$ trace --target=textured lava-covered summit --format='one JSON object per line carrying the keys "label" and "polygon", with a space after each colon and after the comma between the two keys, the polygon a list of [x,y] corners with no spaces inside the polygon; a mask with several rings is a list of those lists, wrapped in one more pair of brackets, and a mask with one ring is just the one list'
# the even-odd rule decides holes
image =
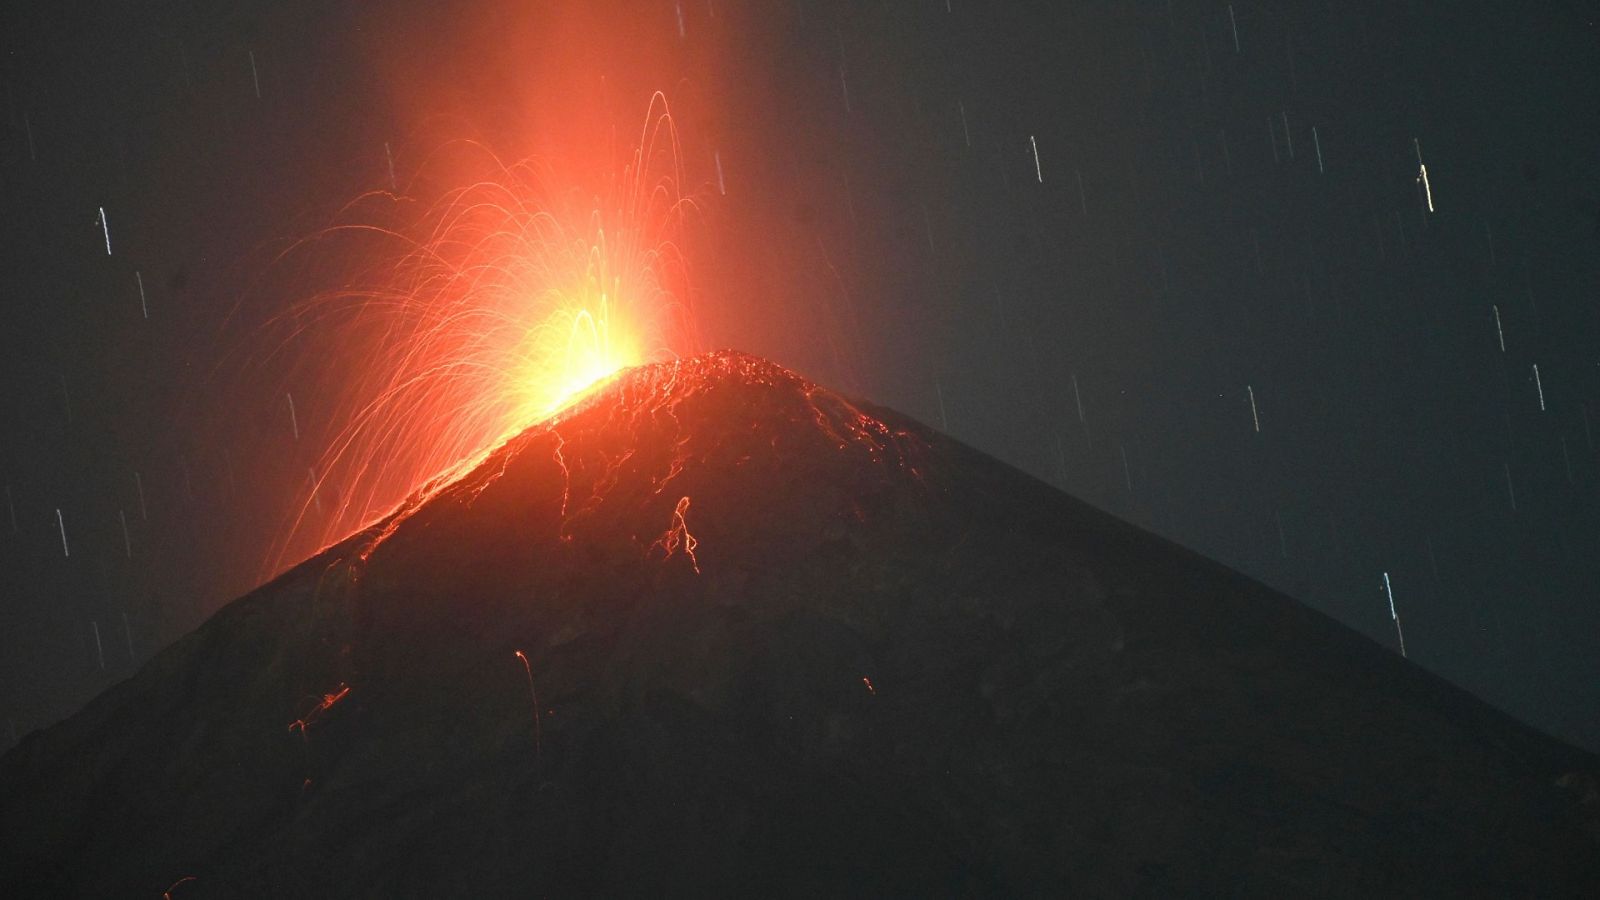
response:
{"label": "textured lava-covered summit", "polygon": [[723,352],[626,371],[373,525],[237,601],[67,721],[28,737],[0,762],[0,882],[11,890],[86,895],[212,896],[629,894],[688,890],[754,894],[1223,893],[1244,895],[1582,893],[1598,875],[1592,757],[1532,731],[1295,601],[1112,517],[898,415],[845,399],[762,359]]}

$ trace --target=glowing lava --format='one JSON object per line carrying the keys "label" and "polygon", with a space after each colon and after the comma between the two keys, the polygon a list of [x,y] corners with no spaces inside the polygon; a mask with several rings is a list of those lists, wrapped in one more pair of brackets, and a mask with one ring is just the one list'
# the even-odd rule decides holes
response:
{"label": "glowing lava", "polygon": [[697,575],[701,572],[696,552],[699,542],[688,530],[685,515],[691,504],[691,497],[683,496],[676,504],[672,517],[672,524],[652,546],[662,551],[663,560],[670,558],[679,551],[687,558],[693,570]]}
{"label": "glowing lava", "polygon": [[337,690],[323,695],[307,713],[289,724],[288,730],[292,732],[298,730],[304,738],[308,728],[317,721],[329,710],[348,695],[351,689],[348,685],[341,683]]}
{"label": "glowing lava", "polygon": [[[437,153],[465,155],[445,166],[457,187],[418,211],[414,200],[385,191],[368,194],[345,209],[345,219],[297,247],[344,239],[361,244],[351,256],[377,260],[338,289],[313,296],[280,321],[287,329],[281,349],[320,394],[299,393],[302,411],[316,402],[328,427],[310,437],[326,448],[312,467],[309,494],[301,497],[267,564],[270,572],[371,523],[418,490],[471,468],[493,447],[566,406],[587,389],[624,368],[674,357],[697,349],[689,312],[687,267],[680,249],[685,216],[695,207],[679,193],[678,140],[664,97],[655,95],[638,142],[610,172],[569,174],[544,161],[528,160],[506,165],[479,144],[457,143]],[[406,193],[425,191],[426,165]],[[373,219],[398,217],[398,224],[374,225]],[[304,414],[295,431],[311,431]],[[380,251],[364,248],[376,238]]]}

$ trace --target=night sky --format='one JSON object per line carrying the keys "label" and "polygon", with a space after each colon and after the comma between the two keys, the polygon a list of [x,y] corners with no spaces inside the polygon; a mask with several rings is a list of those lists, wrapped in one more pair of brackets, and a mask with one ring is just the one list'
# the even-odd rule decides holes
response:
{"label": "night sky", "polygon": [[701,210],[685,239],[698,339],[679,353],[729,346],[770,357],[822,383],[906,412],[1103,508],[1262,579],[1398,651],[1386,572],[1410,659],[1546,731],[1600,749],[1600,6],[1591,0],[1542,3],[796,2],[360,3],[312,2],[11,4],[0,16],[5,92],[0,137],[0,478],[7,492],[0,545],[0,744],[64,716],[261,579],[290,507],[306,501],[307,470],[338,423],[327,374],[341,364],[336,343],[282,339],[269,325],[293,303],[382,260],[355,247],[281,257],[369,190],[422,198],[449,189],[430,162],[454,141],[475,140],[503,155],[611,158],[637,136],[654,90],[673,104],[685,184]]}

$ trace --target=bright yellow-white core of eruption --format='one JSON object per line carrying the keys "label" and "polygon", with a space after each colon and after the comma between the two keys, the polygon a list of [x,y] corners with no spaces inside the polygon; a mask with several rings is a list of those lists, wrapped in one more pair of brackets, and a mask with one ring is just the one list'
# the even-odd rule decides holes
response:
{"label": "bright yellow-white core of eruption", "polygon": [[513,416],[513,429],[518,429],[555,413],[578,398],[585,390],[623,369],[646,362],[640,340],[616,313],[609,292],[585,290],[582,296],[545,297],[542,305],[554,305],[545,318],[528,332],[520,356],[520,363],[512,383],[520,394]]}

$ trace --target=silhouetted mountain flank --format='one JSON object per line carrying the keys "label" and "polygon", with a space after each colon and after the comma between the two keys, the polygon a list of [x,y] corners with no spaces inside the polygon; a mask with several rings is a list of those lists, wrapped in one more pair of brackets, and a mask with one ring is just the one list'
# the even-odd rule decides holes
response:
{"label": "silhouetted mountain flank", "polygon": [[481,464],[232,604],[69,720],[24,739],[0,764],[0,872],[8,895],[153,896],[174,896],[547,896],[681,892],[754,895],[900,894],[1577,895],[1595,887],[1600,856],[1594,757],[1535,732],[1288,597],[1101,512],[899,415],[845,400],[755,357],[722,353],[628,371],[492,453]]}

